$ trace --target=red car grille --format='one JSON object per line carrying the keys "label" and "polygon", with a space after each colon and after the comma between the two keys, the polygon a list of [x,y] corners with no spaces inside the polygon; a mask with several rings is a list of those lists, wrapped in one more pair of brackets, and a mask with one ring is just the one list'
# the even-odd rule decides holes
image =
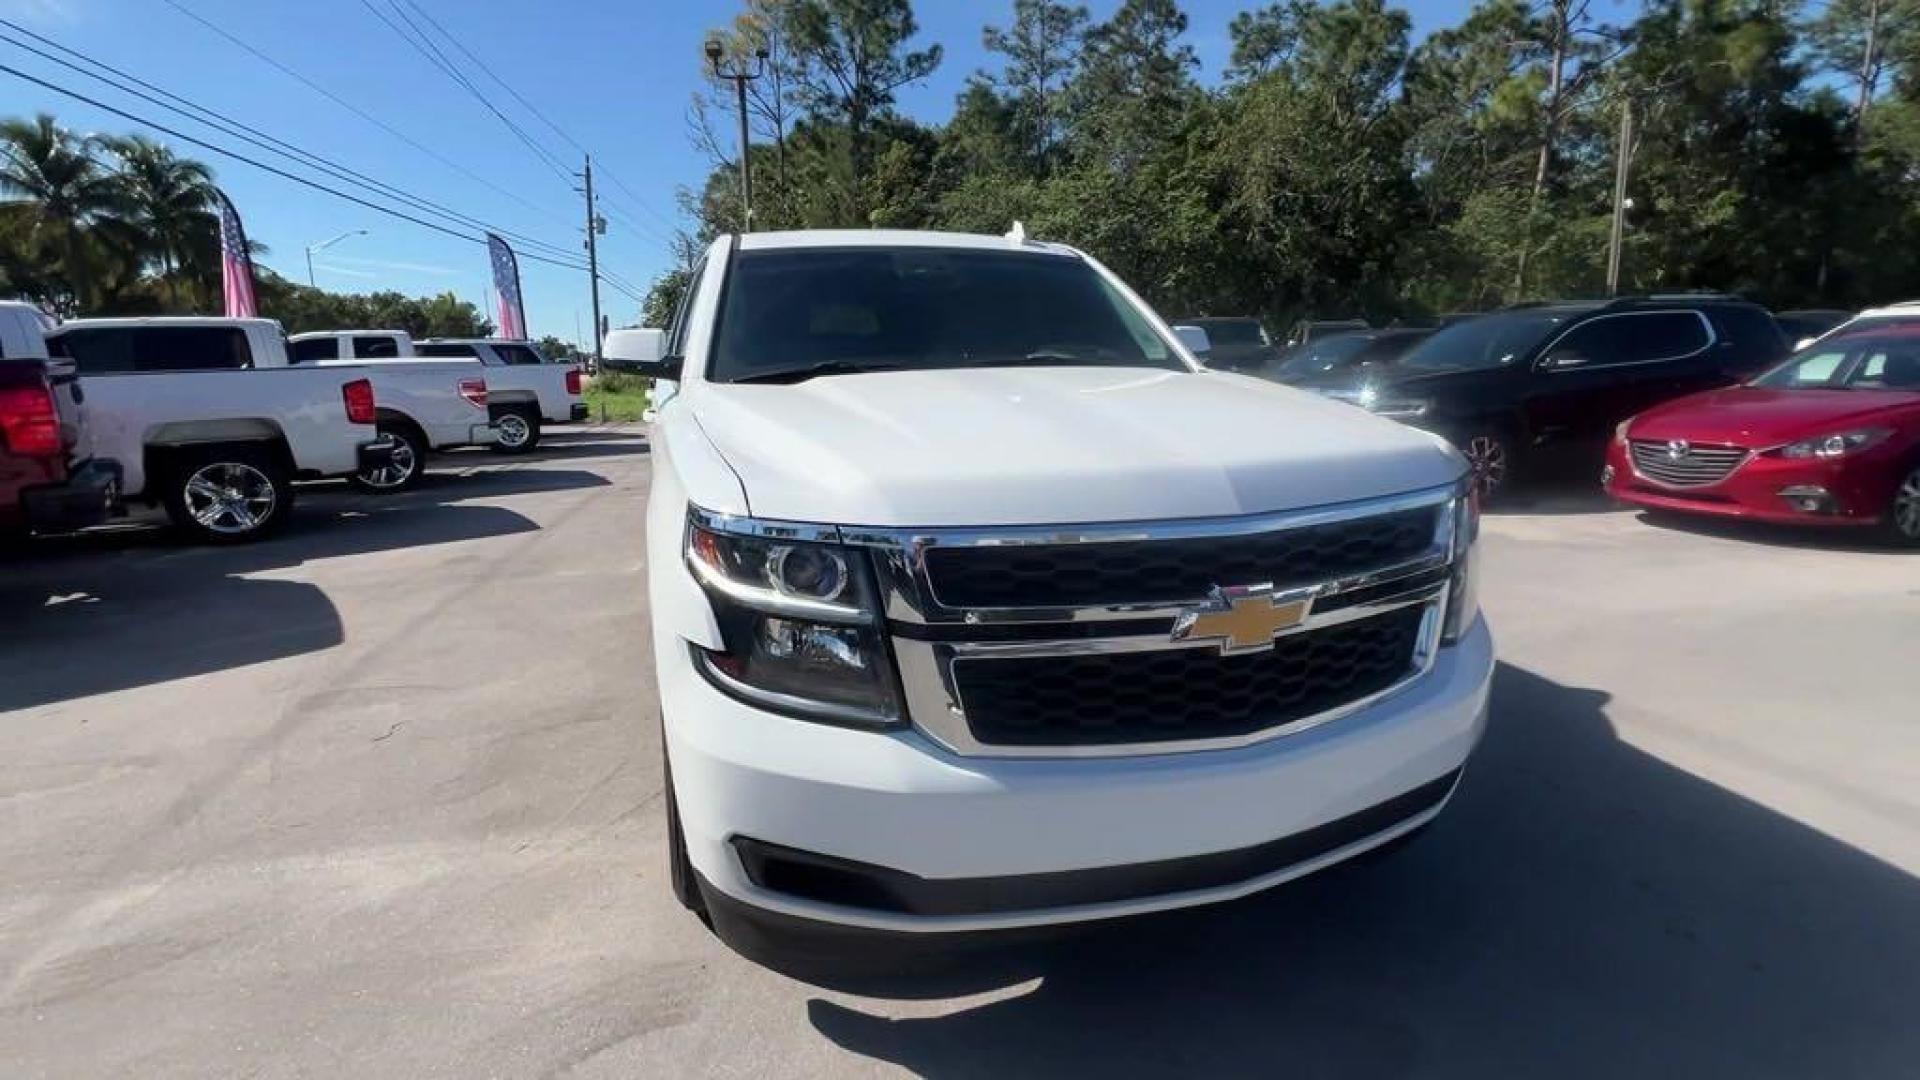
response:
{"label": "red car grille", "polygon": [[1678,441],[1632,440],[1629,445],[1634,468],[1642,477],[1669,487],[1704,487],[1720,482],[1748,458],[1750,452],[1744,448],[1709,445],[1696,445]]}

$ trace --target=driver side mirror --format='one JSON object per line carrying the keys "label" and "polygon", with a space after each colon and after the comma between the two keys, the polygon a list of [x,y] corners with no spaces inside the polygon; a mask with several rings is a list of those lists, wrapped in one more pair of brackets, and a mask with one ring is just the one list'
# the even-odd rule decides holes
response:
{"label": "driver side mirror", "polygon": [[1211,350],[1210,336],[1204,328],[1191,325],[1174,325],[1172,329],[1176,337],[1185,348],[1199,358],[1204,358]]}
{"label": "driver side mirror", "polygon": [[664,332],[656,328],[616,329],[607,334],[602,345],[603,365],[607,370],[629,372],[650,378],[678,382],[681,372],[681,358],[664,356]]}

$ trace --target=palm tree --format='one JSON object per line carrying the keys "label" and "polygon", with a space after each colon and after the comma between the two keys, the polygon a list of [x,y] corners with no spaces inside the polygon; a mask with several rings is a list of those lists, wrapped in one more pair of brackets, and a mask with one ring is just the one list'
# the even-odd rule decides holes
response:
{"label": "palm tree", "polygon": [[108,139],[103,143],[120,161],[120,183],[146,251],[157,258],[170,302],[178,306],[177,272],[190,253],[204,247],[206,236],[217,235],[218,219],[213,209],[216,194],[211,172],[204,163],[176,156],[168,147],[139,135]]}
{"label": "palm tree", "polygon": [[57,271],[48,275],[58,293],[56,305],[68,311],[75,310],[100,291],[93,270],[100,262],[92,234],[101,226],[115,223],[124,205],[119,180],[92,156],[98,140],[74,134],[58,126],[50,115],[40,114],[33,121],[15,120],[0,122],[0,198],[0,215],[7,217],[7,230],[26,251]]}

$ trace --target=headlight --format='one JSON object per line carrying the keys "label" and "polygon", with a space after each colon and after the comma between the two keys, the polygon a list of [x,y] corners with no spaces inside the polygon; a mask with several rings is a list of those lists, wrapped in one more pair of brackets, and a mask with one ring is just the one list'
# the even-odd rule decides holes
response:
{"label": "headlight", "polygon": [[1391,399],[1375,397],[1364,403],[1372,412],[1383,417],[1402,420],[1417,418],[1426,414],[1430,410],[1431,402],[1425,400],[1403,399]]}
{"label": "headlight", "polygon": [[1790,459],[1821,458],[1829,459],[1842,457],[1880,442],[1891,434],[1891,429],[1874,428],[1845,432],[1797,442],[1782,448],[1779,454]]}
{"label": "headlight", "polygon": [[1624,444],[1628,441],[1628,429],[1633,420],[1630,418],[1620,422],[1615,428],[1613,434],[1614,440],[1619,443]]}
{"label": "headlight", "polygon": [[1442,633],[1442,645],[1455,644],[1471,627],[1479,612],[1477,589],[1479,550],[1477,542],[1480,522],[1478,496],[1469,488],[1455,498],[1450,511],[1454,516],[1452,552],[1452,572]]}
{"label": "headlight", "polygon": [[873,727],[896,727],[902,723],[894,671],[884,638],[870,564],[857,550],[833,543],[720,531],[690,520],[685,551],[687,564],[712,601],[726,648],[719,652],[695,648],[695,662],[719,689],[758,707],[801,718]]}

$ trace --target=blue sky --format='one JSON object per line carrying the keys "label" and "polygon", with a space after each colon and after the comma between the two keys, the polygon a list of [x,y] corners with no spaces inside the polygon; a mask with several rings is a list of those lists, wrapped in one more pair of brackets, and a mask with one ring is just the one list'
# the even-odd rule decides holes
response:
{"label": "blue sky", "polygon": [[[357,171],[485,222],[571,250],[581,245],[582,201],[565,178],[514,137],[486,108],[425,60],[358,0],[185,0],[178,2],[460,168],[452,168],[262,62],[160,0],[0,0],[0,15],[115,67]],[[610,229],[602,244],[603,264],[639,291],[669,263],[664,238],[679,221],[675,189],[700,182],[708,165],[688,144],[687,105],[700,84],[701,44],[708,29],[728,22],[739,8],[735,2],[677,3],[657,0],[414,0],[571,138],[593,152]],[[484,248],[378,214],[193,147],[178,148],[211,161],[253,238],[272,249],[263,262],[288,278],[305,279],[305,247],[350,230],[367,229],[315,256],[317,283],[341,291],[453,292],[483,303],[489,279]],[[967,75],[989,62],[979,44],[982,25],[1009,21],[1012,0],[919,0],[920,41],[944,44],[947,59],[932,79],[901,94],[902,109],[925,120],[943,120]],[[532,262],[519,244],[531,332],[573,339],[590,324],[585,274]],[[0,72],[0,116],[49,111],[76,130],[122,132],[136,125]],[[211,133],[0,41],[0,61],[198,136]],[[1229,50],[1227,23],[1257,0],[1184,0],[1204,78],[1217,78]],[[578,169],[580,151],[477,74],[473,81],[568,169]],[[1462,16],[1466,0],[1415,0],[1416,33]],[[638,304],[604,285],[601,303],[615,326],[633,320]],[[1095,17],[1111,12],[1119,0],[1093,0]],[[213,140],[264,157],[224,135]]]}

